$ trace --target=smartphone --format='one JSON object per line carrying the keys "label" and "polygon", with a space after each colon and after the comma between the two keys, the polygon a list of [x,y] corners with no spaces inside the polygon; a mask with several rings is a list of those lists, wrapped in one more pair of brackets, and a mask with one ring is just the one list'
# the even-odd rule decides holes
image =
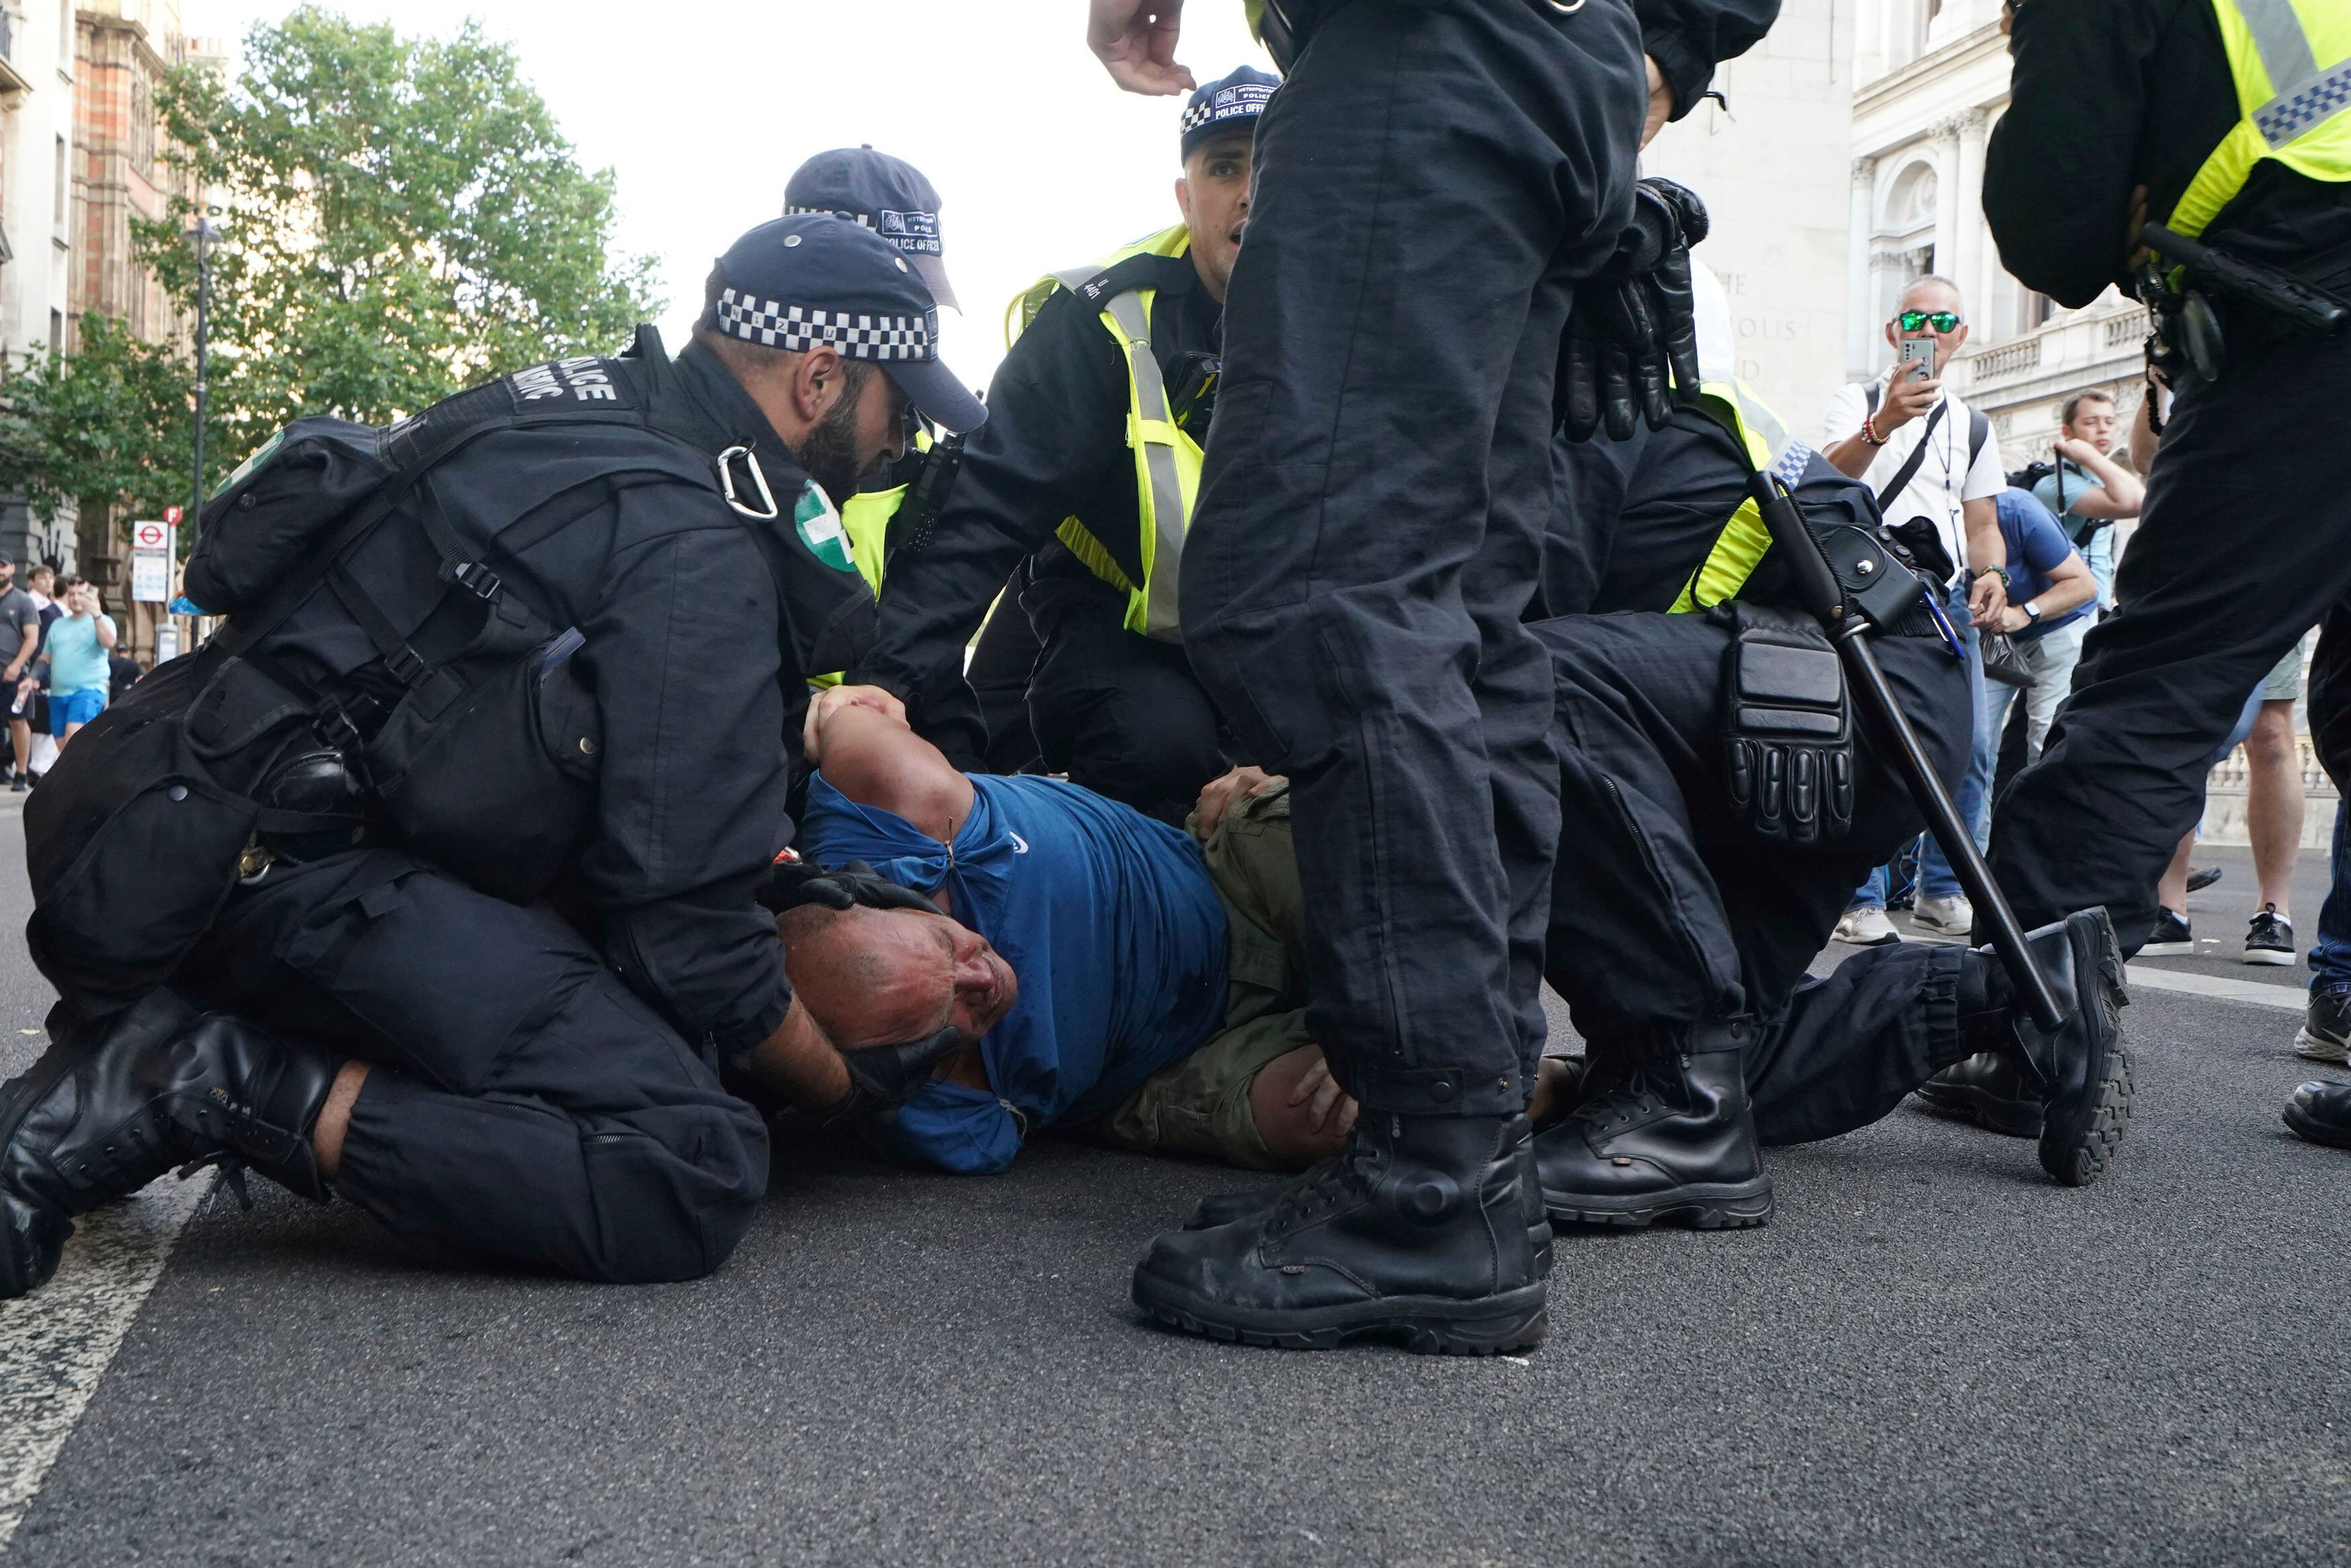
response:
{"label": "smartphone", "polygon": [[1899,358],[1904,369],[1904,378],[1914,382],[1931,379],[1935,372],[1936,340],[1930,338],[1904,338],[1899,343]]}

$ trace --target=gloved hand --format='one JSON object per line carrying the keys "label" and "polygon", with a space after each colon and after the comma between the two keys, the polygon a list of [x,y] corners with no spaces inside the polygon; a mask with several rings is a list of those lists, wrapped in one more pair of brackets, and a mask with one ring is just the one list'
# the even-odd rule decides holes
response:
{"label": "gloved hand", "polygon": [[1703,240],[1710,226],[1706,208],[1694,193],[1669,180],[1653,177],[1637,183],[1633,217],[1608,265],[1579,286],[1562,346],[1554,403],[1570,440],[1587,440],[1604,424],[1611,440],[1631,436],[1637,413],[1654,430],[1662,427],[1672,413],[1672,388],[1695,398],[1701,382],[1688,247]]}
{"label": "gloved hand", "polygon": [[820,1124],[828,1128],[859,1124],[905,1103],[930,1079],[936,1066],[957,1048],[961,1039],[960,1030],[950,1026],[924,1040],[840,1051],[851,1082],[849,1092],[840,1103],[821,1116]]}
{"label": "gloved hand", "polygon": [[939,913],[937,905],[923,894],[890,882],[862,861],[850,861],[829,870],[810,862],[795,859],[776,862],[756,900],[775,915],[812,903],[842,912],[855,905],[883,909],[906,909],[933,914]]}
{"label": "gloved hand", "polygon": [[1841,665],[1824,635],[1809,621],[1786,612],[1738,604],[1727,609],[1738,631],[1729,653],[1724,741],[1729,796],[1761,838],[1807,846],[1840,841],[1852,825],[1855,758]]}

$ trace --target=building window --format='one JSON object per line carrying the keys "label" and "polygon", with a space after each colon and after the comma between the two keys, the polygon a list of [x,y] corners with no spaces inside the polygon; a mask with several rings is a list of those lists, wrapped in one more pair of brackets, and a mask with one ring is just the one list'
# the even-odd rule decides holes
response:
{"label": "building window", "polygon": [[55,141],[55,171],[54,221],[57,230],[62,235],[66,226],[68,208],[68,151],[66,139],[60,134]]}
{"label": "building window", "polygon": [[65,318],[62,310],[53,308],[49,313],[49,350],[53,356],[61,354],[63,350],[65,329]]}

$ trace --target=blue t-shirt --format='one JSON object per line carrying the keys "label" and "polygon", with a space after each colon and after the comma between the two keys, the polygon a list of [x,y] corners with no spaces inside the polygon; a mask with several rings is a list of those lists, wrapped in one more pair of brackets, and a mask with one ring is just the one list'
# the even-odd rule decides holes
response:
{"label": "blue t-shirt", "polygon": [[872,1134],[883,1154],[972,1174],[1007,1169],[1029,1129],[1061,1120],[1082,1120],[1112,1110],[1153,1074],[1197,1049],[1220,1024],[1227,997],[1228,920],[1197,847],[1188,835],[1073,784],[1034,777],[971,776],[975,805],[948,848],[894,813],[853,803],[819,776],[811,780],[799,847],[822,863],[864,859],[891,880],[927,894],[946,885],[956,918],[993,944],[1019,977],[1018,1003],[979,1042],[993,1092],[935,1078]]}
{"label": "blue t-shirt", "polygon": [[2077,546],[2098,587],[2097,603],[2112,606],[2115,567],[2113,556],[2115,531],[2112,520],[2084,517],[2071,508],[2087,490],[2104,488],[2103,482],[2066,460],[2061,460],[2063,492],[2068,509],[2058,513],[2061,474],[2052,474],[2039,480],[2032,488],[2032,496],[2059,518],[2060,526],[2070,538],[2082,540]]}
{"label": "blue t-shirt", "polygon": [[110,674],[107,651],[98,643],[98,622],[104,620],[111,630],[111,618],[96,615],[83,617],[61,616],[53,622],[44,639],[42,651],[51,663],[48,688],[54,695],[89,690],[108,691]]}
{"label": "blue t-shirt", "polygon": [[[1999,524],[2006,546],[2010,580],[2008,602],[2020,608],[2052,587],[2050,573],[2075,553],[2072,543],[2049,509],[2027,492],[2011,486],[1995,497]],[[2031,641],[2088,615],[2094,600],[2059,616],[2046,617],[2038,624],[2011,633],[2017,640]]]}

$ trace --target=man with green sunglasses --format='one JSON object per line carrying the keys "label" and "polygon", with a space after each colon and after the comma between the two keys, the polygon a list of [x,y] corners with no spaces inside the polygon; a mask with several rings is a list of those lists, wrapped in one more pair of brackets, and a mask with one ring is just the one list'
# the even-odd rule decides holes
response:
{"label": "man with green sunglasses", "polygon": [[[1928,274],[1909,283],[1884,329],[1895,361],[1877,382],[1845,385],[1834,397],[1826,423],[1825,454],[1832,465],[1874,489],[1887,526],[1906,531],[1924,563],[1938,553],[1951,588],[1948,607],[1966,648],[1978,711],[1982,707],[1977,629],[1995,625],[2006,604],[2006,550],[1999,527],[1995,500],[2006,484],[1988,420],[1945,389],[1941,372],[1967,341],[1969,330],[1958,288],[1947,279]],[[1929,841],[1921,852],[1914,927],[1929,940],[1963,941],[1969,938],[1974,913],[1939,847]],[[1859,889],[1837,935],[1843,939],[1872,946],[1899,939],[1886,915],[1883,871]],[[1981,841],[1993,758],[1986,736],[1973,735],[1970,765],[1958,794],[1959,806]]]}

